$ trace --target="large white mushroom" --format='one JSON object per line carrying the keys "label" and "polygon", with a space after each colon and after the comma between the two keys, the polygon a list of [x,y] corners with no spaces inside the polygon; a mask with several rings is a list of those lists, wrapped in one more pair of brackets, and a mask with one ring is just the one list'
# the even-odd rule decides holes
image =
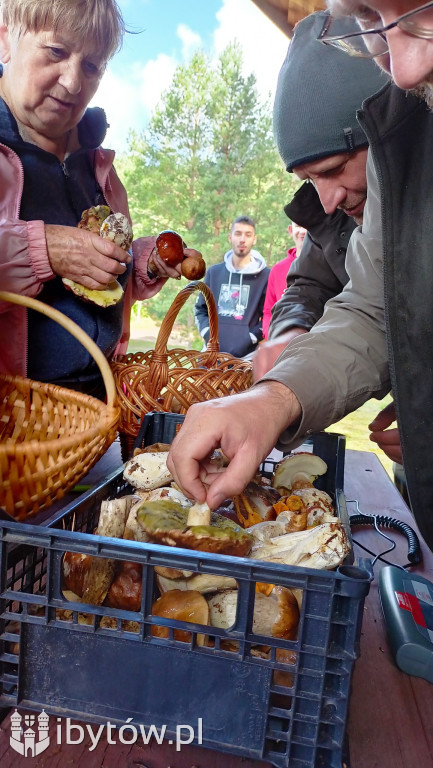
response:
{"label": "large white mushroom", "polygon": [[284,496],[295,487],[311,487],[314,481],[320,476],[326,473],[327,469],[327,464],[323,459],[313,453],[305,452],[297,452],[283,459],[277,466],[272,479],[272,486],[280,491],[281,495]]}

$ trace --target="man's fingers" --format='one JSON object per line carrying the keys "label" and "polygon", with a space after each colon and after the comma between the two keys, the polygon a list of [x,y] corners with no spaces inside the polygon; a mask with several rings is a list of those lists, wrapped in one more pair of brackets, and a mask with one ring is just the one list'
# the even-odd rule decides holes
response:
{"label": "man's fingers", "polygon": [[368,426],[368,427],[372,432],[385,429],[391,425],[396,419],[395,408],[394,402],[392,402],[379,412],[375,418]]}
{"label": "man's fingers", "polygon": [[380,431],[373,431],[371,435],[372,440],[384,445],[400,445],[399,430],[395,428],[393,429],[386,430]]}

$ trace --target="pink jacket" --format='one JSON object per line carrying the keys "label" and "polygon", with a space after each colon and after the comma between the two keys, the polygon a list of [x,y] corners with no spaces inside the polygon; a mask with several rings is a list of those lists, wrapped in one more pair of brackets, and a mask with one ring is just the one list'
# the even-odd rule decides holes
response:
{"label": "pink jacket", "polygon": [[[55,277],[49,262],[43,221],[23,221],[18,218],[24,178],[22,164],[15,152],[5,145],[0,145],[0,289],[35,297],[40,293],[45,282]],[[27,314],[26,309],[0,301],[0,371],[25,376],[27,361]],[[130,331],[130,310],[135,301],[149,298],[158,293],[164,283],[164,279],[149,279],[147,272],[148,259],[155,242],[155,237],[144,237],[133,241],[133,271],[126,288],[125,294],[122,335],[114,354],[126,352]],[[113,166],[114,151],[98,148],[95,157],[95,174],[106,201],[112,210],[122,212],[130,218],[126,192]]]}
{"label": "pink jacket", "polygon": [[292,263],[296,257],[296,248],[293,247],[287,250],[287,256],[272,267],[269,275],[263,313],[263,321],[262,325],[264,338],[268,340],[269,327],[271,319],[273,306],[282,296],[287,286],[286,280],[288,271]]}

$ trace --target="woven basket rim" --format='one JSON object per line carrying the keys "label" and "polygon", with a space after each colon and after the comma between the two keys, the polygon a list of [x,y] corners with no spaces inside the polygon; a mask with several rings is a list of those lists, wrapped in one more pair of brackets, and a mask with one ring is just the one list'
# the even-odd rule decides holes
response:
{"label": "woven basket rim", "polygon": [[95,437],[107,438],[107,431],[109,431],[116,425],[118,418],[119,408],[115,408],[109,413],[101,414],[102,418],[94,425],[86,430],[70,435],[60,436],[46,440],[36,438],[19,442],[7,437],[0,445],[0,456],[20,456],[26,454],[31,450],[34,454],[54,452],[60,446],[63,450],[72,449],[78,445],[76,444],[85,441],[89,442]]}
{"label": "woven basket rim", "polygon": [[[111,406],[98,399],[84,393],[53,384],[35,381],[24,377],[7,374],[0,374],[0,382],[15,384],[18,382],[24,384],[24,388],[28,390],[38,390],[47,391],[54,396],[53,400],[58,395],[63,395],[66,400],[82,406],[98,414],[98,421],[88,429],[68,435],[63,435],[45,440],[40,437],[17,442],[14,438],[5,438],[0,445],[0,455],[6,456],[21,455],[30,450],[35,453],[53,451],[60,445],[63,449],[73,448],[77,443],[86,440],[90,440],[99,434],[102,436],[112,429],[117,420],[120,413],[120,406]],[[0,417],[2,404],[0,402]]]}
{"label": "woven basket rim", "polygon": [[[12,383],[13,384],[18,383],[23,384],[25,389],[46,390],[54,395],[62,395],[67,400],[72,401],[76,404],[81,404],[96,411],[104,410],[110,407],[103,401],[91,396],[77,390],[73,390],[63,386],[46,382],[42,382],[18,375],[0,373],[0,382]],[[2,403],[0,403],[0,412],[1,408]]]}

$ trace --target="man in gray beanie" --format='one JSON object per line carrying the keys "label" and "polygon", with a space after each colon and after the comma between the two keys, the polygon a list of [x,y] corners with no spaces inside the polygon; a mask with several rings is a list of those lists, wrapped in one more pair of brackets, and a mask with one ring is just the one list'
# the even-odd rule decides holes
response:
{"label": "man in gray beanie", "polygon": [[[287,289],[273,309],[268,343],[260,345],[254,359],[254,372],[256,380],[269,371],[284,347],[300,334],[308,332],[323,314],[326,301],[341,292],[348,279],[345,267],[345,255],[350,236],[357,223],[361,224],[367,191],[366,164],[368,141],[356,119],[356,113],[365,99],[383,87],[389,78],[369,59],[352,59],[346,66],[346,57],[343,52],[320,43],[319,38],[329,19],[329,11],[313,13],[298,23],[280,72],[274,106],[274,129],[277,146],[287,170],[314,183],[305,183],[285,208],[288,217],[308,230],[301,253],[291,267],[287,280]],[[347,18],[340,21],[342,32],[357,31],[357,23]]]}
{"label": "man in gray beanie", "polygon": [[[291,171],[319,159],[341,154],[353,154],[358,148],[367,148],[368,142],[365,134],[356,119],[356,113],[365,99],[381,89],[389,81],[389,76],[380,70],[371,59],[346,57],[341,50],[322,45],[319,39],[329,20],[329,11],[313,13],[298,23],[285,60],[280,71],[274,105],[274,130],[277,147],[287,171]],[[355,21],[348,18],[334,20],[333,27],[341,27],[341,34],[359,29]]]}
{"label": "man in gray beanie", "polygon": [[[274,107],[274,126],[277,145],[286,168],[307,181],[297,192],[285,209],[288,216],[309,231],[301,253],[292,266],[287,277],[287,289],[273,309],[268,342],[259,346],[253,361],[255,380],[259,379],[270,370],[285,347],[300,335],[308,332],[323,314],[326,302],[340,293],[348,281],[345,260],[348,243],[356,224],[361,224],[367,191],[366,169],[367,139],[356,119],[356,112],[366,98],[382,88],[389,79],[370,58],[348,58],[342,51],[322,44],[319,39],[329,20],[330,12],[318,12],[307,17],[298,24],[280,73]],[[394,429],[392,444],[380,445],[392,460],[400,460],[399,431]],[[332,22],[343,34],[358,31],[357,23],[350,18]],[[394,419],[393,405],[386,408],[381,419],[391,423]],[[384,438],[380,428],[372,437],[380,444]],[[405,495],[404,486],[400,481],[399,486]],[[389,429],[385,439],[390,439]],[[401,474],[401,467],[394,467]]]}

